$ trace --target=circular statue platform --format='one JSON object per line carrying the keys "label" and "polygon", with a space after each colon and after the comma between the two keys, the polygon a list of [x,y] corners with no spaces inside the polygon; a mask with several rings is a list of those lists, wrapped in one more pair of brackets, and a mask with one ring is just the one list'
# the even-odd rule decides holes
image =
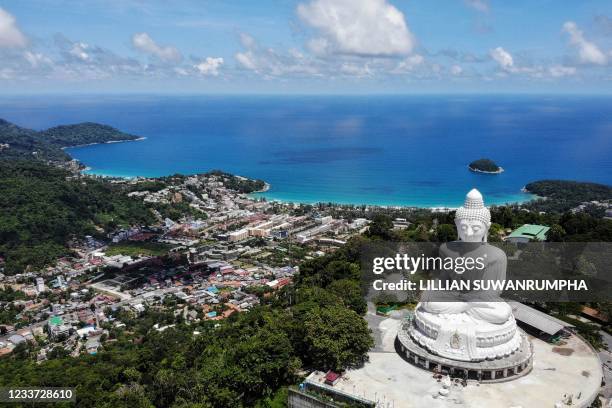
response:
{"label": "circular statue platform", "polygon": [[[542,407],[586,408],[597,398],[603,375],[601,363],[597,354],[586,342],[576,335],[572,335],[557,345],[527,335],[533,350],[533,356],[528,375],[515,376],[513,381],[490,381],[486,383],[468,379],[466,386],[460,381],[452,381],[450,388],[443,388],[444,379],[420,365],[408,364],[405,357],[397,352],[400,344],[398,337],[404,316],[399,313],[389,317],[380,317],[368,312],[368,323],[376,336],[376,347],[368,353],[369,360],[361,367],[348,370],[337,384],[329,388],[338,392],[355,396],[397,408],[464,408],[483,407],[500,408],[519,407],[523,408]],[[324,378],[317,381],[313,372],[312,381],[324,382]],[[439,391],[444,389],[448,390],[443,396]]]}
{"label": "circular statue platform", "polygon": [[521,341],[520,346],[512,353],[501,358],[474,362],[449,359],[434,353],[419,344],[410,334],[411,320],[406,320],[400,326],[396,340],[396,348],[399,354],[408,362],[423,369],[442,374],[485,382],[497,382],[506,381],[521,377],[529,373],[532,367],[533,348],[525,332],[520,331]]}

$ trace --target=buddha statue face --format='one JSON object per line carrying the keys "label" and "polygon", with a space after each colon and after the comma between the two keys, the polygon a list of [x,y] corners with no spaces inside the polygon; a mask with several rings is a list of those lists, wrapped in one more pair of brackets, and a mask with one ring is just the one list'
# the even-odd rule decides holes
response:
{"label": "buddha statue face", "polygon": [[491,216],[489,211],[484,205],[483,197],[478,190],[472,189],[467,195],[463,206],[457,209],[455,216],[455,222],[460,240],[464,242],[486,242],[488,234],[488,230],[491,224]]}
{"label": "buddha statue face", "polygon": [[466,242],[485,242],[487,237],[489,227],[483,222],[479,220],[459,219],[455,221],[457,229],[458,236],[461,241]]}

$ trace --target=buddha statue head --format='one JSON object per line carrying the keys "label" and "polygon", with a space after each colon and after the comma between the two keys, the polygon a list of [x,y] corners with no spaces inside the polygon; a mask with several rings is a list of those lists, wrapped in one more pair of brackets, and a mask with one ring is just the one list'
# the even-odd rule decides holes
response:
{"label": "buddha statue head", "polygon": [[484,205],[482,194],[477,189],[472,189],[466,196],[464,204],[456,211],[455,222],[459,239],[464,242],[487,242],[488,232],[491,223],[491,218],[490,211]]}

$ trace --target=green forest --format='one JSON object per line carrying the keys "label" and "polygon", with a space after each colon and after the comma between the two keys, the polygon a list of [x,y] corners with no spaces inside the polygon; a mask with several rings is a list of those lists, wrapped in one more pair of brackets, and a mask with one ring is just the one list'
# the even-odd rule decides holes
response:
{"label": "green forest", "polygon": [[69,172],[34,161],[16,161],[0,160],[0,257],[5,258],[5,273],[11,274],[21,272],[29,266],[34,269],[42,267],[68,252],[66,245],[72,236],[99,235],[106,231],[110,231],[120,226],[145,225],[154,221],[153,215],[140,200],[128,198],[121,187],[104,181],[92,178],[72,178]]}
{"label": "green forest", "polygon": [[[128,325],[122,329],[110,328],[110,337],[98,355],[82,355],[76,358],[66,356],[62,349],[52,353],[49,360],[39,364],[33,360],[34,350],[24,343],[16,348],[10,357],[0,359],[0,384],[15,386],[51,386],[76,387],[77,407],[233,407],[250,406],[269,407],[277,392],[283,392],[283,388],[299,382],[304,369],[337,370],[362,364],[373,343],[366,321],[362,317],[366,309],[359,285],[358,249],[362,238],[356,238],[336,253],[304,263],[300,280],[295,285],[285,288],[265,304],[247,313],[236,314],[218,324],[208,322],[187,326],[170,312],[148,309],[144,316],[136,317],[120,310],[115,316]],[[152,329],[154,324],[177,323],[176,327],[160,332]]]}
{"label": "green forest", "polygon": [[134,140],[138,137],[118,130],[109,126],[89,122],[71,125],[58,126],[41,131],[37,131],[21,127],[0,118],[0,144],[9,146],[0,149],[0,159],[13,158],[19,158],[30,159],[34,158],[47,161],[66,161],[72,158],[61,148],[87,144],[126,140]]}
{"label": "green forest", "polygon": [[529,183],[525,186],[525,190],[530,193],[536,195],[540,198],[528,203],[529,208],[539,211],[566,212],[584,202],[597,201],[604,201],[612,199],[612,186],[596,183],[561,180],[541,180]]}
{"label": "green forest", "polygon": [[476,170],[486,172],[497,172],[501,169],[495,162],[490,159],[483,158],[474,161],[469,164],[469,169]]}

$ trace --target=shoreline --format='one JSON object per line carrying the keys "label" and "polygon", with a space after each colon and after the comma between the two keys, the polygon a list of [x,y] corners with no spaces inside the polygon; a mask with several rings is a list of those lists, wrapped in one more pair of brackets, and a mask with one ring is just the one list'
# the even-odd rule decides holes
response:
{"label": "shoreline", "polygon": [[264,186],[262,189],[249,193],[249,195],[252,194],[264,193],[270,190],[271,186],[270,184],[264,181]]}
{"label": "shoreline", "polygon": [[141,141],[146,139],[146,137],[139,137],[135,139],[134,139],[112,140],[104,142],[95,142],[77,145],[61,147],[61,150],[67,150],[65,149],[84,147],[102,144],[120,143],[127,142],[132,142]]}
{"label": "shoreline", "polygon": [[[339,201],[319,200],[290,200],[267,197],[264,194],[271,190],[271,184],[265,181],[262,189],[246,194],[250,199],[265,199],[269,201],[274,201],[285,204],[300,205],[308,205],[329,204],[340,207],[360,207],[364,206],[368,208],[427,210],[434,212],[450,212],[456,210],[461,204],[446,205],[442,204],[427,205],[401,204],[377,204],[360,202],[358,203],[352,203]],[[131,180],[140,178],[145,179],[156,179],[164,176],[151,176],[133,175],[129,176],[123,175],[112,175],[94,172],[86,173],[94,170],[90,167],[86,166],[77,159],[73,158],[84,166],[79,172],[84,175],[98,177]],[[537,196],[526,191],[524,187],[519,192],[526,195],[525,199],[512,200],[499,203],[490,204],[496,206],[500,206],[516,204],[522,204],[538,198]],[[118,143],[123,141],[111,141],[113,142],[95,143],[94,144]],[[127,141],[136,141],[146,139],[146,137],[141,138]],[[191,173],[185,176],[205,173]],[[250,177],[245,177],[253,180]]]}
{"label": "shoreline", "polygon": [[[246,194],[245,195],[252,199],[265,199],[269,201],[274,201],[285,204],[304,205],[330,204],[334,206],[343,207],[359,207],[393,209],[410,209],[417,210],[422,209],[437,212],[448,212],[456,210],[462,204],[446,205],[442,204],[426,205],[402,204],[381,204],[365,203],[361,202],[357,203],[352,203],[337,201],[308,200],[308,201],[282,199],[267,197],[263,195],[271,189],[271,184],[264,181],[265,184],[263,189]],[[123,176],[98,173],[86,173],[84,172],[93,170],[88,166],[80,171],[80,173],[88,176],[131,180],[140,178],[143,179],[154,179],[162,177],[142,176],[137,175],[131,176]],[[514,200],[491,204],[493,206],[500,206],[516,204],[523,204],[539,197],[522,189],[519,191],[526,196],[524,200]],[[190,173],[185,176],[203,174],[205,173]]]}
{"label": "shoreline", "polygon": [[[323,201],[319,200],[305,201],[267,197],[258,195],[254,192],[249,194],[250,198],[259,199],[264,198],[269,201],[279,202],[284,204],[303,205],[317,205],[321,204],[326,205],[331,204],[332,206],[343,207],[360,207],[373,208],[396,209],[410,209],[417,210],[421,209],[428,210],[435,212],[447,212],[454,211],[459,208],[461,204],[446,205],[442,204],[437,204],[429,205],[425,204],[421,205],[407,204],[381,204],[365,203],[361,202],[357,203],[352,203],[337,201]],[[525,199],[511,200],[498,203],[492,203],[491,206],[502,206],[519,204],[518,205],[526,203],[538,198],[535,194],[522,192],[525,194]]]}
{"label": "shoreline", "polygon": [[[456,210],[461,204],[446,205],[441,203],[429,205],[401,204],[379,204],[359,202],[348,202],[324,200],[300,200],[273,198],[262,195],[271,190],[271,184],[264,181],[264,187],[260,190],[245,194],[248,198],[256,200],[260,198],[285,204],[302,205],[308,205],[329,204],[340,207],[359,207],[393,209],[411,209],[415,210],[422,209],[437,212],[448,212]],[[91,167],[87,166],[79,171],[80,173],[89,176],[113,179],[123,179],[128,180],[139,179],[156,179],[164,176],[148,176],[134,175],[130,176],[120,175],[112,175],[100,173],[85,173],[91,171]],[[525,195],[525,199],[511,200],[503,202],[490,204],[493,206],[500,206],[518,204],[522,204],[538,198],[537,196],[522,189],[518,191]],[[206,173],[197,173],[183,174],[186,176]]]}
{"label": "shoreline", "polygon": [[472,168],[472,167],[468,165],[468,169],[473,172],[485,174],[489,174],[494,175],[503,173],[505,170],[501,167],[499,167],[499,169],[495,171],[488,171]]}

